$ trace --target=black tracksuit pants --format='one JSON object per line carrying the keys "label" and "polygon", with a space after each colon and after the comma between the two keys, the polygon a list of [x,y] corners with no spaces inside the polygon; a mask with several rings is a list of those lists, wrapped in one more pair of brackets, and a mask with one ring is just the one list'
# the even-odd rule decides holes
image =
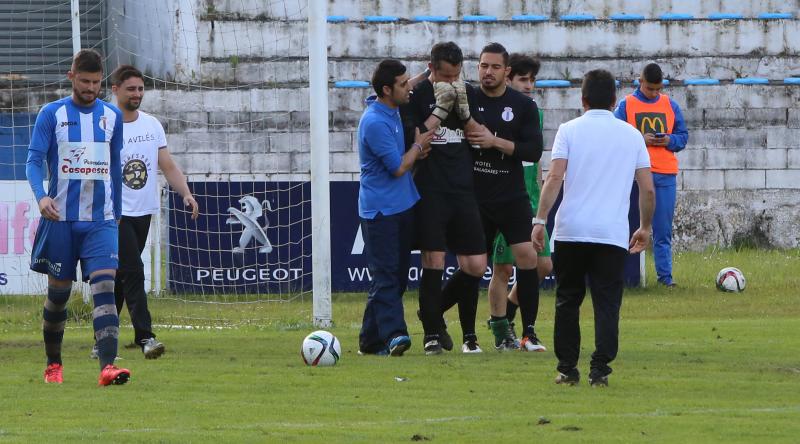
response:
{"label": "black tracksuit pants", "polygon": [[619,316],[624,285],[623,274],[627,250],[614,245],[593,243],[555,241],[554,268],[557,283],[554,340],[555,353],[558,360],[558,371],[565,374],[574,372],[578,364],[581,338],[580,334],[579,313],[586,291],[587,277],[593,303],[595,326],[595,350],[591,357],[590,370],[590,378],[608,375],[612,371],[608,364],[614,360],[618,351]]}
{"label": "black tracksuit pants", "polygon": [[116,275],[115,286],[115,295],[117,310],[120,314],[123,306],[127,302],[128,310],[135,333],[135,343],[141,347],[144,340],[156,337],[152,332],[152,322],[147,303],[147,296],[144,285],[145,281],[144,266],[141,257],[148,235],[151,218],[150,214],[141,216],[122,216],[119,226],[119,267]]}

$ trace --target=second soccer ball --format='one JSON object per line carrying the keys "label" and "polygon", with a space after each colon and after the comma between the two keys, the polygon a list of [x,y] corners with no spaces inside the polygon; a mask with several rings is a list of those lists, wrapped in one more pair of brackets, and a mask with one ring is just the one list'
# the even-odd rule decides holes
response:
{"label": "second soccer ball", "polygon": [[744,290],[746,285],[745,277],[741,271],[734,267],[726,267],[719,271],[716,281],[716,285],[719,290],[727,292],[740,292]]}

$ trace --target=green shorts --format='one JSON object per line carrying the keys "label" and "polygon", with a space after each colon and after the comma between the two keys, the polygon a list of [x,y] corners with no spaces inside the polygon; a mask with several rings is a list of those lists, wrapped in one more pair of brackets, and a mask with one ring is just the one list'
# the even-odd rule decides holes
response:
{"label": "green shorts", "polygon": [[[502,234],[498,234],[495,239],[492,250],[492,262],[495,264],[513,264],[514,260],[513,255]],[[539,257],[551,257],[549,237],[547,230],[545,228],[544,233],[544,239],[545,243],[543,251],[537,253]]]}

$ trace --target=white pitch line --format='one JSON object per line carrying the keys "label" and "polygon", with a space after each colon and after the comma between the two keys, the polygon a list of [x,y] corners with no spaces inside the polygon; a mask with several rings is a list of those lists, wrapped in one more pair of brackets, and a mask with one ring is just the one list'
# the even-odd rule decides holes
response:
{"label": "white pitch line", "polygon": [[160,328],[168,329],[189,330],[219,330],[234,329],[234,326],[212,326],[190,325],[168,324],[154,324],[153,327]]}
{"label": "white pitch line", "polygon": [[[289,422],[260,422],[248,425],[226,426],[216,426],[201,430],[209,431],[242,430],[252,430],[267,427],[276,427],[296,429],[303,429],[327,427],[334,427],[351,429],[355,427],[368,427],[405,424],[423,424],[461,422],[489,419],[478,416],[455,416],[451,417],[416,419],[404,419],[380,421],[349,421],[345,423],[337,422],[332,423],[318,422],[311,423]],[[647,412],[605,413],[567,413],[545,414],[539,415],[549,419],[560,418],[608,418],[621,417],[646,418],[694,415],[713,415],[727,413],[739,414],[756,413],[775,413],[800,412],[800,405],[783,407],[762,407],[744,408],[676,410],[672,411],[662,410]],[[150,433],[155,432],[198,431],[198,429],[177,430],[173,427],[161,429],[153,428],[131,429],[119,429],[119,433]],[[529,419],[538,415],[529,415],[506,416],[506,419]]]}

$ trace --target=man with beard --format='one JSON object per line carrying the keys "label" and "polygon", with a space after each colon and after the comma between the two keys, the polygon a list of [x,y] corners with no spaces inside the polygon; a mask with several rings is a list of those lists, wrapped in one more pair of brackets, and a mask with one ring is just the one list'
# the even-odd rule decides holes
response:
{"label": "man with beard", "polygon": [[[516,341],[514,325],[514,319],[518,308],[517,287],[516,282],[509,293],[508,285],[513,273],[514,256],[501,232],[497,236],[490,252],[493,264],[492,277],[488,288],[489,300],[502,305],[503,297],[507,298],[506,317],[510,325],[513,337]],[[533,89],[540,66],[539,60],[527,55],[519,53],[514,53],[509,56],[509,73],[506,79],[506,85],[530,97]],[[534,162],[523,162],[524,182],[529,196],[533,214],[537,213],[541,176],[541,164]],[[538,258],[536,268],[540,284],[545,278],[552,270],[552,263],[550,255],[549,241],[545,230],[544,250],[538,253]],[[538,347],[529,340],[521,350],[526,351],[545,351],[544,346]],[[539,124],[542,129],[543,115],[542,110],[539,108]],[[491,318],[488,325],[491,327]]]}
{"label": "man with beard", "polygon": [[[151,216],[160,210],[156,165],[161,170],[170,186],[182,196],[184,205],[190,208],[192,220],[198,218],[198,205],[188,187],[186,177],[172,159],[166,145],[166,137],[162,126],[156,118],[139,110],[144,94],[144,82],[142,72],[130,65],[121,65],[112,74],[112,91],[116,98],[117,105],[122,112],[124,136],[121,158],[122,168],[122,215],[119,226],[119,265],[115,286],[115,300],[118,313],[126,302],[135,334],[134,343],[140,347],[146,359],[156,359],[164,353],[165,347],[156,337],[152,330],[151,314],[148,308],[145,287],[144,265],[141,258],[149,232]],[[91,356],[96,356],[96,345]]]}
{"label": "man with beard", "polygon": [[[123,143],[122,115],[117,108],[98,99],[103,77],[103,60],[95,50],[81,50],[75,55],[67,76],[72,85],[72,95],[45,105],[38,114],[33,130],[27,158],[26,175],[39,207],[42,219],[36,232],[31,258],[31,270],[48,275],[48,288],[44,305],[42,325],[47,364],[44,376],[45,383],[63,384],[62,345],[72,282],[77,279],[76,267],[80,260],[83,280],[89,280],[94,304],[93,325],[101,372],[98,378],[98,385],[124,384],[130,379],[130,370],[113,366],[118,346],[119,320],[114,302],[115,273],[118,266],[117,224],[121,216],[121,180],[120,153]],[[43,166],[46,161],[49,172],[48,191],[44,190]]]}
{"label": "man with beard", "polygon": [[539,304],[539,277],[536,269],[538,258],[530,238],[531,222],[533,215],[523,176],[523,162],[537,162],[542,155],[543,141],[536,102],[505,84],[510,70],[507,50],[498,43],[490,43],[484,47],[480,55],[478,71],[481,86],[476,95],[477,104],[486,123],[466,133],[473,148],[475,191],[480,207],[482,224],[487,242],[486,251],[491,251],[496,234],[502,233],[511,248],[517,267],[517,293],[523,325],[522,339],[519,346],[515,342],[506,314],[506,296],[490,293],[491,326],[497,350],[513,350],[522,347],[527,351],[545,351],[534,330]]}
{"label": "man with beard", "polygon": [[388,59],[379,63],[372,77],[372,84],[377,97],[368,99],[368,106],[361,118],[358,133],[360,168],[359,211],[371,281],[359,338],[359,354],[368,354],[400,356],[412,345],[405,321],[402,298],[407,285],[410,255],[414,234],[414,205],[420,199],[411,174],[414,164],[429,155],[432,130],[421,135],[417,129],[410,150],[405,150],[404,133],[398,107],[409,102],[411,87],[405,65],[396,60]]}

